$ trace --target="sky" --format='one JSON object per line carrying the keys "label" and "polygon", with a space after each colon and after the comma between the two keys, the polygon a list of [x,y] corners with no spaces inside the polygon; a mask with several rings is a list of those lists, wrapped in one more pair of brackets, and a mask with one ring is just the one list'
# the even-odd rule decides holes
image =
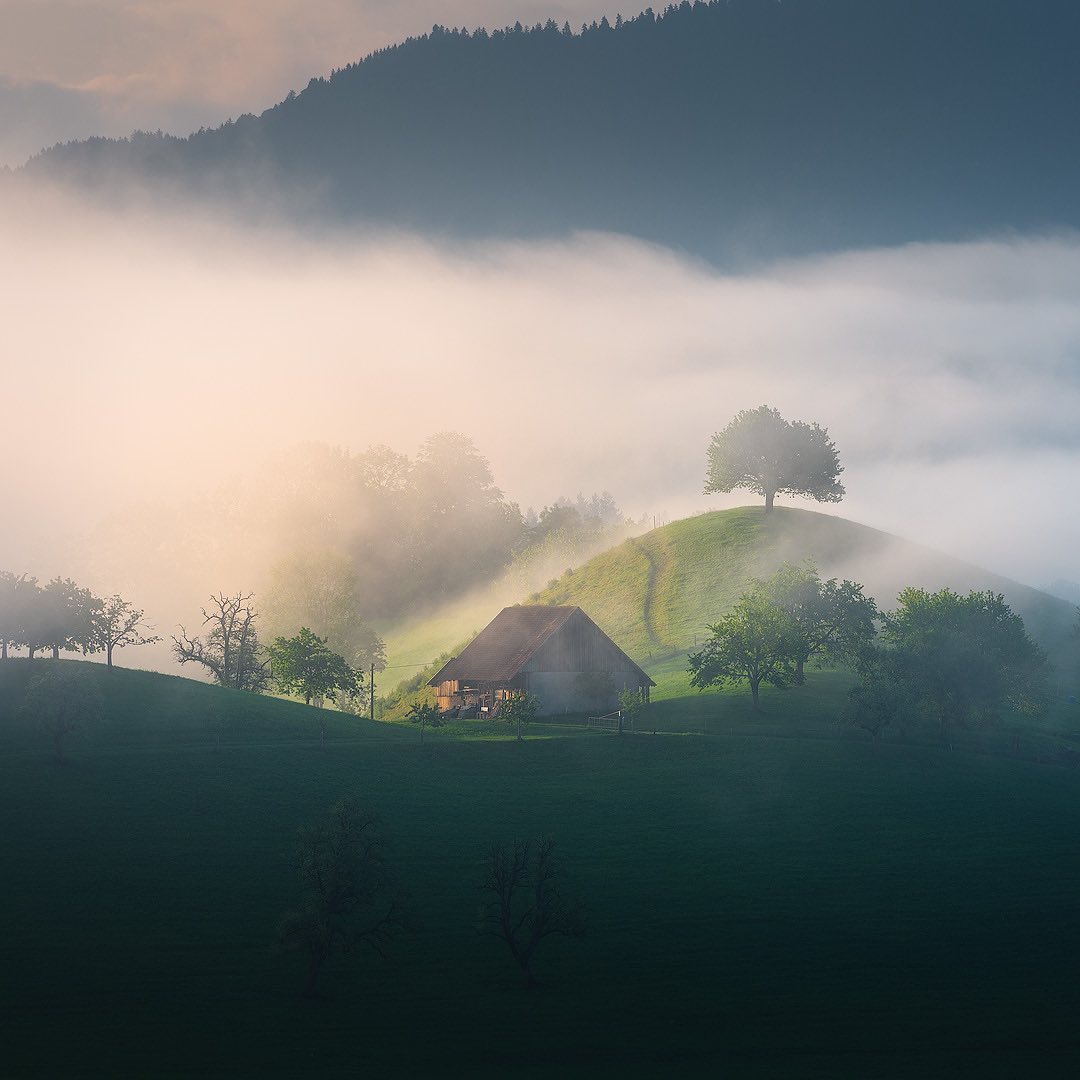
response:
{"label": "sky", "polygon": [[48,576],[79,572],[71,560],[79,538],[103,513],[148,498],[182,503],[307,440],[360,449],[382,442],[409,454],[434,430],[462,430],[491,461],[499,485],[522,506],[542,506],[562,494],[609,489],[627,512],[667,518],[749,501],[753,496],[705,497],[702,493],[708,439],[740,410],[768,402],[789,418],[821,422],[839,446],[848,496],[834,511],[1034,584],[1080,577],[1080,505],[1075,496],[1080,444],[1080,239],[1074,236],[1014,238],[955,245],[927,245],[787,262],[735,277],[624,237],[585,234],[563,242],[442,246],[410,234],[343,238],[332,244],[287,230],[241,228],[179,211],[163,219],[94,210],[38,192],[27,204],[0,207],[6,259],[0,308],[5,333],[3,423],[8,451],[0,488],[0,565]]}
{"label": "sky", "polygon": [[52,143],[95,135],[125,135],[137,128],[182,134],[245,112],[261,112],[315,77],[357,60],[373,50],[429,30],[434,23],[470,27],[569,19],[574,27],[610,12],[604,0],[397,0],[0,0],[0,164],[15,165]]}

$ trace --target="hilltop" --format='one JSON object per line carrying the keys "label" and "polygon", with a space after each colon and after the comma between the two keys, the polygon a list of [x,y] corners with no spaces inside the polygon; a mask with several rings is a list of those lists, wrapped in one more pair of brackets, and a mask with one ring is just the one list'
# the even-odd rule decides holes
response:
{"label": "hilltop", "polygon": [[612,230],[688,250],[724,264],[765,256],[926,240],[945,240],[1003,231],[1079,226],[1080,148],[1069,138],[1080,81],[1074,55],[1080,12],[1071,0],[875,0],[711,0],[572,29],[554,24],[475,32],[439,27],[319,79],[272,108],[184,138],[141,133],[127,140],[95,139],[56,147],[31,161],[24,172],[33,181],[51,177],[122,199],[135,188],[208,198],[242,212],[268,212],[335,227],[345,222],[420,229],[450,236],[552,236],[583,230]]}

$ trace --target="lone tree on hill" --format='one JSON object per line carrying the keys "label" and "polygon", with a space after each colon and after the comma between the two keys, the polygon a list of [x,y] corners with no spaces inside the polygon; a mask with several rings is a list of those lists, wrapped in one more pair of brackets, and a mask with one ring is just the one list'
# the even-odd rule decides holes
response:
{"label": "lone tree on hill", "polygon": [[323,639],[304,626],[296,635],[290,638],[278,637],[268,648],[273,682],[282,692],[298,694],[309,705],[315,700],[328,699],[335,702],[338,693],[353,694],[358,693],[364,676],[349,666],[345,659],[331,650]]}
{"label": "lone tree on hill", "polygon": [[585,933],[582,905],[564,900],[557,884],[554,857],[554,840],[547,836],[533,844],[528,841],[516,841],[512,847],[492,845],[488,855],[485,878],[481,888],[492,896],[485,909],[481,933],[503,940],[531,986],[535,982],[530,965],[540,941],[554,934],[579,938]]}
{"label": "lone tree on hill", "polygon": [[846,492],[838,478],[843,469],[839,462],[837,451],[826,430],[815,423],[787,422],[776,409],[763,405],[756,410],[742,410],[723,430],[715,434],[707,451],[707,471],[705,493],[726,493],[740,487],[764,496],[766,513],[772,511],[776,494],[802,495],[821,502],[839,502]]}
{"label": "lone tree on hill", "polygon": [[325,962],[337,948],[347,952],[363,943],[382,955],[387,944],[403,927],[399,898],[382,901],[388,882],[377,815],[360,807],[356,800],[346,799],[333,806],[329,822],[301,830],[297,851],[297,868],[304,897],[300,910],[285,916],[280,929],[281,944],[307,952],[309,960],[304,995],[312,998]]}

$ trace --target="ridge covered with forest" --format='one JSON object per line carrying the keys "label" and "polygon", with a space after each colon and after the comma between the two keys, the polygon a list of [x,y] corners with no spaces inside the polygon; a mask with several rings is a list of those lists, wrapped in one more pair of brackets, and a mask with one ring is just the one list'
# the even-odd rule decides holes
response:
{"label": "ridge covered with forest", "polygon": [[693,251],[720,262],[779,254],[1079,225],[1080,151],[1073,136],[1080,72],[1073,58],[1080,13],[1072,2],[1049,0],[1034,6],[1019,0],[710,0],[573,28],[553,22],[490,32],[438,27],[318,79],[272,108],[184,138],[142,133],[125,140],[95,139],[56,147],[34,158],[22,171],[33,179],[54,178],[112,195],[147,185],[160,196],[194,194],[234,207],[272,207],[307,222],[373,224],[468,237],[562,235],[577,230],[612,230]]}

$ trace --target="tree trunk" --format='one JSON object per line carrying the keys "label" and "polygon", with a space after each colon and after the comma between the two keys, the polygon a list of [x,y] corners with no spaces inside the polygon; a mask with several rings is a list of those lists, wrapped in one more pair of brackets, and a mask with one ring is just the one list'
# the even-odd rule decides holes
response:
{"label": "tree trunk", "polygon": [[109,643],[106,650],[107,654],[107,668],[111,669],[113,665],[113,654],[114,644]]}
{"label": "tree trunk", "polygon": [[8,660],[8,643],[6,639],[0,643],[0,659],[4,660]]}
{"label": "tree trunk", "polygon": [[775,492],[771,491],[765,493],[766,502],[765,503],[765,513],[771,513],[774,507]]}
{"label": "tree trunk", "polygon": [[800,657],[797,661],[796,668],[796,683],[800,685],[804,684],[804,658]]}
{"label": "tree trunk", "polygon": [[752,707],[755,712],[760,711],[759,700],[759,688],[760,680],[750,679],[750,685],[752,697]]}
{"label": "tree trunk", "polygon": [[33,660],[37,647],[38,646],[32,645],[28,645],[28,659]]}
{"label": "tree trunk", "polygon": [[52,659],[59,660],[59,647],[56,645],[52,645]]}

